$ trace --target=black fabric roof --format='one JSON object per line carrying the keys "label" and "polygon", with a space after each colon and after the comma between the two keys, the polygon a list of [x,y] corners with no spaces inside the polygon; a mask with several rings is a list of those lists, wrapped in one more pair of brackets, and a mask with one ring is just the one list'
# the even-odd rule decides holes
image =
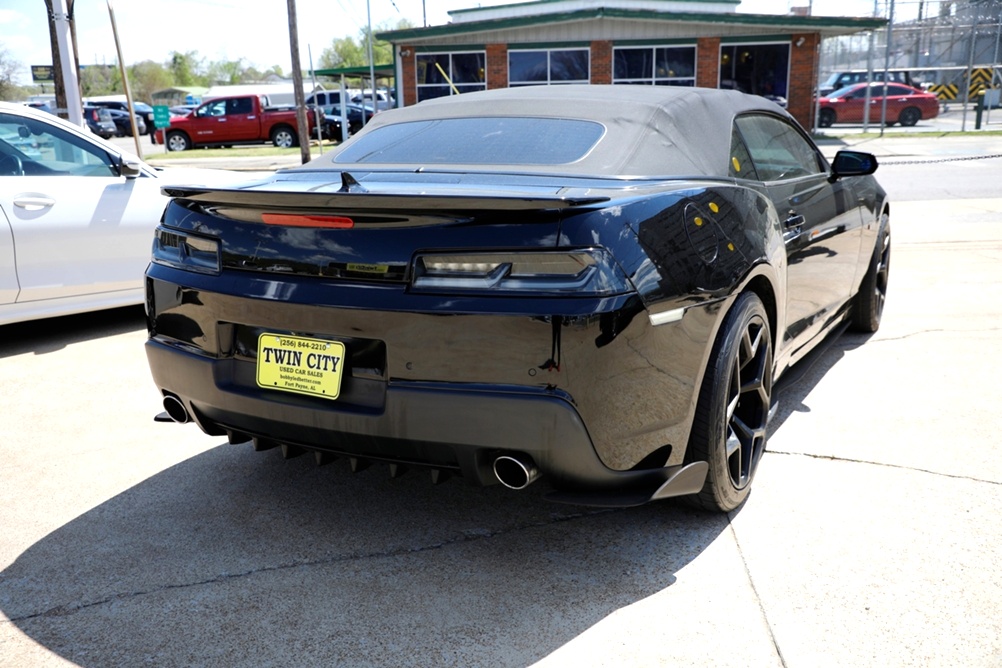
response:
{"label": "black fabric roof", "polygon": [[[657,175],[727,177],[730,160],[730,140],[732,120],[739,113],[760,110],[791,118],[785,110],[764,98],[729,90],[631,85],[554,85],[499,89],[434,99],[412,106],[381,112],[368,124],[367,130],[395,123],[451,118],[487,116],[569,118],[597,121],[607,129],[590,153],[574,163],[555,166],[511,165],[516,171],[638,177]],[[509,171],[508,166],[495,164],[488,166],[468,166],[478,170]],[[336,161],[339,148],[323,156]],[[345,163],[336,163],[339,169],[346,168]],[[364,141],[364,133],[357,140]]]}

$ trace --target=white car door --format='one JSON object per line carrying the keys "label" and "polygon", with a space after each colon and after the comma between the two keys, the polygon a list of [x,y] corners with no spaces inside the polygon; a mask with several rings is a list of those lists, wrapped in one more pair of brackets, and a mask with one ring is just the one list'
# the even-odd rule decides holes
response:
{"label": "white car door", "polygon": [[[16,259],[16,277],[20,289],[16,303],[94,295],[98,301],[115,302],[132,293],[126,300],[140,303],[144,270],[148,263],[153,232],[167,200],[159,194],[159,180],[145,174],[133,179],[120,176],[112,156],[101,145],[56,126],[0,112],[0,140],[14,136],[20,139],[15,160],[0,158],[0,208],[6,213]],[[0,272],[4,267],[4,242],[0,230]],[[0,277],[0,289],[7,285],[8,279]]]}
{"label": "white car door", "polygon": [[9,304],[16,302],[19,289],[16,273],[12,230],[4,212],[0,207],[0,305]]}

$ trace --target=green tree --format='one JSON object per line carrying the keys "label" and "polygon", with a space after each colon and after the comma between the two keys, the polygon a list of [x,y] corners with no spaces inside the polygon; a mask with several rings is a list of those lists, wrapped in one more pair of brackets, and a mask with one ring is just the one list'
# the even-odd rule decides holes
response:
{"label": "green tree", "polygon": [[135,64],[128,68],[131,90],[134,100],[144,101],[148,103],[152,100],[152,93],[156,91],[171,87],[174,83],[172,73],[164,64],[148,60]]}
{"label": "green tree", "polygon": [[210,63],[207,69],[207,74],[212,84],[234,85],[246,82],[247,68],[245,67],[243,58],[235,61],[218,61]]}
{"label": "green tree", "polygon": [[80,69],[79,81],[82,95],[86,97],[114,94],[122,92],[121,79],[117,65],[91,65]]}
{"label": "green tree", "polygon": [[[321,54],[318,69],[329,69],[369,65],[368,45],[369,27],[363,27],[359,32],[357,39],[348,36],[333,40],[330,47],[325,48]],[[383,64],[393,62],[392,45],[388,42],[375,39],[373,43],[373,64]],[[374,34],[385,31],[409,29],[415,26],[406,19],[400,19],[395,26],[386,21],[372,30]]]}
{"label": "green tree", "polygon": [[168,66],[173,75],[174,85],[181,86],[208,86],[208,78],[204,70],[203,59],[199,58],[196,50],[183,53],[175,51],[170,54]]}

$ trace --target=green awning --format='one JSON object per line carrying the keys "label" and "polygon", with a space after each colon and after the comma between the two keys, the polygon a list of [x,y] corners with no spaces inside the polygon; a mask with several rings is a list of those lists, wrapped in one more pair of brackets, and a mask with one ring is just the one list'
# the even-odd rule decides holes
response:
{"label": "green awning", "polygon": [[[371,71],[369,65],[327,69],[318,69],[313,71],[314,75],[337,77],[342,76],[368,78]],[[375,65],[374,68],[376,78],[391,78],[396,75],[394,64],[385,64],[383,65]]]}

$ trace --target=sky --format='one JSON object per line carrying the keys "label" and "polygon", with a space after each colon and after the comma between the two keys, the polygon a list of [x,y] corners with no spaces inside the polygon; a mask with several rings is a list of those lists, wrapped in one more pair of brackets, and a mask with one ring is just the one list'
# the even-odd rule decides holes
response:
{"label": "sky", "polygon": [[[124,62],[130,64],[148,60],[167,62],[170,52],[194,52],[208,61],[241,61],[262,71],[278,64],[287,75],[291,73],[287,0],[112,0]],[[358,37],[371,9],[371,22],[377,32],[383,26],[394,26],[403,17],[420,27],[427,16],[427,25],[441,25],[449,22],[448,10],[513,3],[517,0],[367,0],[296,0],[301,66],[308,71],[310,52],[316,65],[322,52],[336,39],[347,36]],[[29,65],[51,65],[45,0],[0,0],[0,47],[23,66],[18,83],[31,84]],[[117,56],[107,0],[76,0],[75,7],[80,64],[116,64]],[[815,16],[871,16],[874,10],[874,0],[812,0],[812,11]],[[791,6],[807,5],[809,0],[743,0],[736,10],[743,13],[786,14]],[[919,1],[897,1],[896,18],[900,17]],[[879,0],[881,13],[885,12],[885,0]]]}

